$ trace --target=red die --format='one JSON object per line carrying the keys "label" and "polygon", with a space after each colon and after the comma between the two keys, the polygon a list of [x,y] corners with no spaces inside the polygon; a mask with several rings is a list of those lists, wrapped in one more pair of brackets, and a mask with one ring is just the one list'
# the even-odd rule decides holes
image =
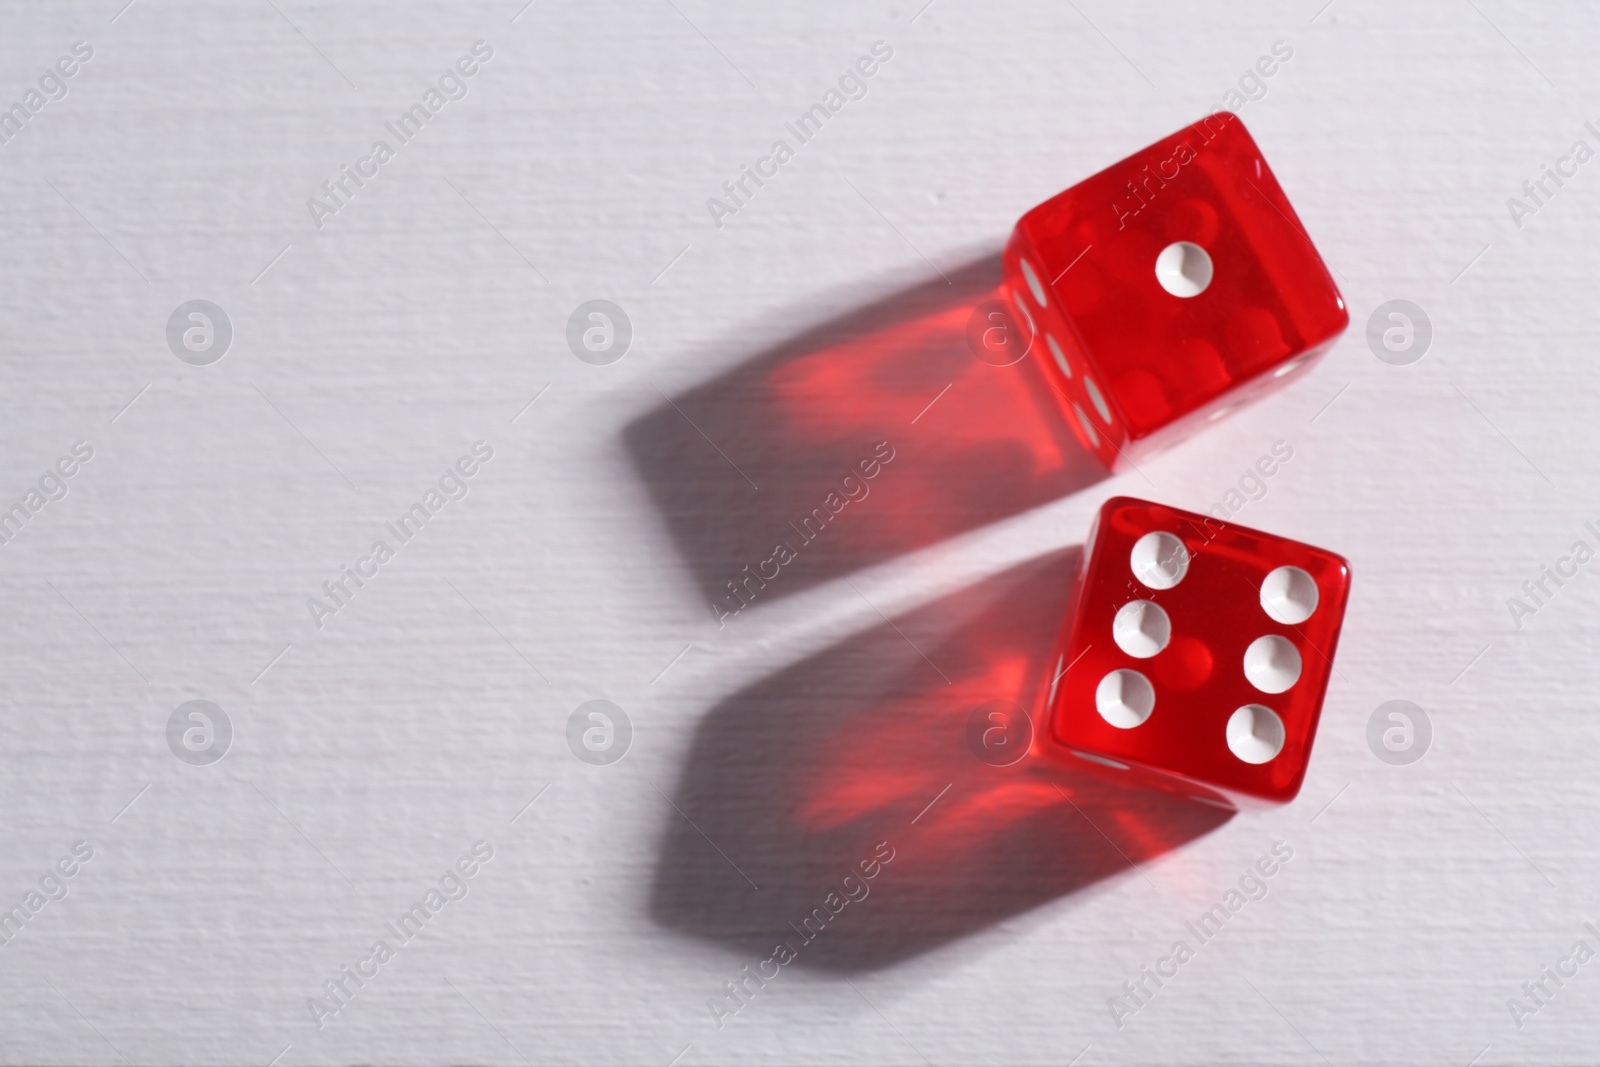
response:
{"label": "red die", "polygon": [[1305,773],[1347,601],[1350,577],[1348,563],[1335,553],[1198,514],[1120,496],[1105,502],[1091,533],[1057,672],[1046,700],[1050,734],[1071,753],[1210,800],[1287,802],[1298,793]]}
{"label": "red die", "polygon": [[1250,135],[1236,115],[1221,111],[1168,137],[1033,208],[1020,219],[1003,255],[1007,293],[1034,337],[1033,348],[1062,397],[1068,420],[1085,445],[1111,469],[1161,447],[1273,389],[1328,348],[1349,323],[1345,302]]}

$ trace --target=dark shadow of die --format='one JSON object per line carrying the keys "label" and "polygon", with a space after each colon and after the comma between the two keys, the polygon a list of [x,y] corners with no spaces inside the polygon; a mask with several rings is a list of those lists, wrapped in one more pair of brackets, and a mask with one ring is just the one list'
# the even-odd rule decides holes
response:
{"label": "dark shadow of die", "polygon": [[625,445],[687,564],[718,617],[925,546],[1075,492],[1107,476],[1098,463],[1073,437],[1039,360],[999,299],[1000,257],[991,253],[939,278],[811,325],[706,384],[672,398],[625,429]]}
{"label": "dark shadow of die", "polygon": [[[881,968],[1103,882],[1222,825],[1232,813],[1161,790],[1142,788],[1053,748],[1036,716],[1055,666],[1060,632],[1082,554],[1074,548],[1027,563],[834,646],[722,702],[699,725],[669,811],[651,901],[653,918],[667,928],[727,946],[754,967],[789,946],[789,964],[844,973]],[[999,735],[980,745],[973,720],[1013,706],[1034,716],[1031,747],[1020,761],[1004,755],[1004,744],[1028,740],[1029,729],[994,718]]]}

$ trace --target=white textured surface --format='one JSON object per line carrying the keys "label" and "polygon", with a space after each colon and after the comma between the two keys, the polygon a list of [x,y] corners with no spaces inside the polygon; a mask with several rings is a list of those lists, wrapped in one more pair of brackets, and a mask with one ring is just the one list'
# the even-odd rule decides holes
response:
{"label": "white textured surface", "polygon": [[[78,439],[96,455],[0,554],[0,902],[9,907],[81,839],[96,855],[0,952],[0,1061],[7,1063],[669,1063],[1285,1063],[1586,1063],[1600,1046],[1600,963],[1590,963],[1518,1030],[1506,1003],[1600,919],[1594,577],[1584,571],[1516,631],[1505,602],[1600,520],[1593,297],[1600,254],[1600,164],[1590,163],[1518,230],[1504,202],[1600,118],[1596,14],[1579,2],[1123,4],[733,4],[551,0],[483,5],[107,2],[4,6],[0,101],[13,100],[79,38],[95,57],[0,155],[0,501],[14,501]],[[916,380],[867,443],[825,460],[841,470],[887,436],[898,450],[861,510],[918,521],[941,486],[993,490],[969,516],[945,503],[934,537],[826,557],[718,630],[701,584],[758,556],[727,554],[713,491],[688,521],[702,472],[729,468],[696,434],[654,451],[679,399],[734,463],[805,466],[807,430],[740,416],[738,396],[685,395],[832,322],[991,255],[1023,209],[1205,112],[1279,39],[1294,53],[1242,113],[1352,302],[1352,330],[1313,374],[1130,475],[1055,491],[1006,440],[953,447],[961,388],[911,422],[943,380]],[[1099,501],[1120,491],[1204,510],[1281,439],[1295,452],[1239,520],[1343,552],[1356,578],[1318,746],[1301,799],[1279,811],[1241,815],[1131,870],[1052,793],[1022,833],[983,823],[1027,791],[995,797],[960,739],[964,713],[987,699],[958,664],[983,636],[1053,638],[1062,583],[987,577],[1081,541]],[[721,1030],[706,1002],[881,839],[899,850],[875,890]],[[319,233],[305,202],[479,38],[494,60]],[[880,38],[895,54],[846,109],[719,230],[704,203]],[[319,632],[305,602],[481,438],[495,458]],[[320,1030],[305,1005],[480,838],[495,858]],[[1280,841],[1294,858],[1121,1029],[1106,1003]],[[566,317],[592,297],[623,305],[636,335],[621,363],[591,367],[566,350]],[[194,297],[225,307],[236,337],[220,363],[188,367],[164,343],[167,315]],[[1411,367],[1380,363],[1363,338],[1373,308],[1400,297],[1427,309],[1434,347]],[[1365,740],[1371,710],[1399,697],[1429,710],[1433,750],[1411,767],[1380,763]],[[589,767],[567,748],[568,714],[597,697],[625,708],[636,734],[622,762]],[[223,761],[189,767],[167,749],[168,715],[196,697],[222,705],[236,733]],[[760,506],[798,516],[816,502],[778,481]],[[818,420],[863,398],[818,387]],[[666,799],[671,796],[728,855],[726,865]],[[1134,852],[1111,803],[1096,822]],[[941,604],[977,626],[939,631]]]}

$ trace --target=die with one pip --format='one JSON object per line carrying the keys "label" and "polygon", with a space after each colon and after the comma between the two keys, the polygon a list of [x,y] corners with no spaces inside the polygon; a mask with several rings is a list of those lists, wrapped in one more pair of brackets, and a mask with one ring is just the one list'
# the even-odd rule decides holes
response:
{"label": "die with one pip", "polygon": [[1066,759],[1075,756],[1213,801],[1233,805],[1288,802],[1297,794],[1305,775],[1349,592],[1350,566],[1335,553],[1203,515],[1120,496],[1104,503],[1089,539],[1072,611],[1045,709],[1048,731]]}
{"label": "die with one pip", "polygon": [[1112,470],[1165,446],[1284,383],[1328,348],[1348,325],[1348,312],[1331,276],[1249,133],[1236,115],[1220,112],[1182,129],[1035,207],[1021,217],[1003,253],[1005,291],[1031,338],[1031,350],[1062,400],[1065,417],[1082,443]]}

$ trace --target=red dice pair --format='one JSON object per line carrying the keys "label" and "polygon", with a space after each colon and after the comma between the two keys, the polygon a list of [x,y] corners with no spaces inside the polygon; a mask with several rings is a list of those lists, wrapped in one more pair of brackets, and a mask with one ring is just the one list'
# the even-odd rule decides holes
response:
{"label": "red dice pair", "polygon": [[[1237,116],[1221,112],[1160,141],[1024,214],[1004,252],[1005,288],[1075,434],[1108,468],[1122,467],[1286,383],[1330,346],[1349,323],[1343,299],[1257,147]],[[1048,732],[1058,751],[1218,802],[1287,801],[1297,794],[1305,774],[1349,588],[1349,565],[1333,553],[1196,514],[1124,497],[1105,504],[1089,544],[1064,647],[1046,700]]]}

